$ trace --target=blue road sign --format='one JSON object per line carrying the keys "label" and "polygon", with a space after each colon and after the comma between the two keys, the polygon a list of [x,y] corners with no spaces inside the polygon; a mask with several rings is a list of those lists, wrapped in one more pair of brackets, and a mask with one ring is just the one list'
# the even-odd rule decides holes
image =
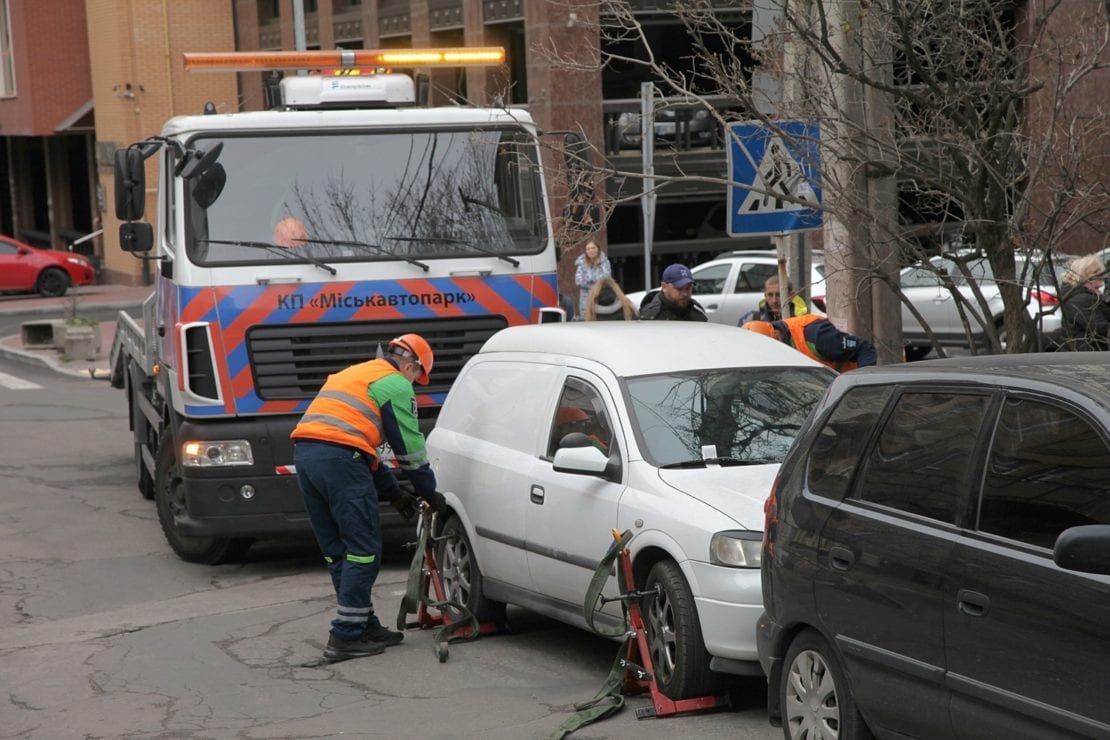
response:
{"label": "blue road sign", "polygon": [[728,168],[733,185],[728,189],[728,235],[733,236],[777,235],[820,228],[822,220],[821,211],[816,207],[821,201],[819,145],[819,124],[815,121],[786,121],[777,123],[777,131],[762,123],[734,123],[729,126]]}

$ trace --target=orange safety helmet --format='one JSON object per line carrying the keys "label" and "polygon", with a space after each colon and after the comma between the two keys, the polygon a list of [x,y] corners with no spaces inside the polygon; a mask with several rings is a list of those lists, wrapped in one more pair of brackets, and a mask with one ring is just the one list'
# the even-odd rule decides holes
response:
{"label": "orange safety helmet", "polygon": [[753,320],[743,324],[743,328],[780,341],[780,336],[771,322],[758,320]]}
{"label": "orange safety helmet", "polygon": [[388,345],[391,350],[400,349],[403,355],[415,360],[421,370],[421,375],[415,381],[422,385],[428,385],[430,372],[432,371],[434,360],[433,352],[428,342],[418,334],[408,333],[391,340]]}
{"label": "orange safety helmet", "polygon": [[590,417],[581,408],[573,406],[562,406],[557,410],[556,420],[556,424],[560,426],[568,424],[577,423],[588,421]]}

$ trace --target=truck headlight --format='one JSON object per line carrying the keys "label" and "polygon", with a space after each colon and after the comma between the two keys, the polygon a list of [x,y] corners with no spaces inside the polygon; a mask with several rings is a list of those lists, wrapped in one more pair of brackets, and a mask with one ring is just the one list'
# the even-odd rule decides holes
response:
{"label": "truck headlight", "polygon": [[183,444],[182,465],[190,467],[248,466],[253,465],[253,457],[250,443],[246,440],[228,440],[224,441],[187,441]]}
{"label": "truck headlight", "polygon": [[733,530],[713,533],[710,544],[710,563],[731,567],[752,568],[758,569],[761,565],[762,545],[762,533],[742,530]]}

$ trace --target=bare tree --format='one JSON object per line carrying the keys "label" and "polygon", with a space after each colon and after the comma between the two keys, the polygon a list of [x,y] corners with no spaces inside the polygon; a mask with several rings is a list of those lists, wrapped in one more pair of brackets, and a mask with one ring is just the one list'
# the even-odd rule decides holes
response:
{"label": "bare tree", "polygon": [[[640,64],[668,97],[701,103],[722,126],[736,119],[759,119],[774,130],[778,121],[799,118],[820,120],[826,261],[832,268],[829,314],[855,332],[873,336],[889,361],[901,345],[898,267],[943,252],[955,253],[958,270],[971,250],[987,259],[1005,306],[1001,322],[974,280],[962,292],[960,272],[938,275],[962,313],[969,345],[985,339],[993,351],[1022,351],[1037,347],[1036,323],[1029,310],[1031,285],[1016,271],[1015,251],[1036,249],[1031,265],[1050,252],[1091,250],[1090,236],[1108,233],[1110,201],[1107,185],[1110,121],[1091,90],[1108,83],[1108,26],[1102,5],[1076,0],[965,0],[961,2],[926,0],[756,0],[754,33],[707,0],[676,0],[671,9],[693,41],[694,59],[675,60],[651,45],[640,17],[626,0],[611,0],[600,5],[599,30],[602,42],[595,64]],[[711,104],[721,94],[736,102],[730,111]],[[630,40],[639,45],[637,54],[613,53],[613,48],[628,49]],[[602,169],[605,176],[637,177],[637,173]],[[665,187],[677,178],[656,177],[658,187]]]}

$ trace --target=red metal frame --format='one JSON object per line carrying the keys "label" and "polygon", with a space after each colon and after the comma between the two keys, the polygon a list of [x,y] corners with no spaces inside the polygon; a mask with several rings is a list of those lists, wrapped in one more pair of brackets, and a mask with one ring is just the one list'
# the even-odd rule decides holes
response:
{"label": "red metal frame", "polygon": [[[634,636],[628,643],[628,650],[625,660],[627,664],[623,688],[626,695],[649,692],[653,706],[635,710],[637,718],[660,717],[727,706],[729,702],[727,697],[707,696],[677,700],[667,697],[658,687],[648,644],[646,630],[641,611],[639,598],[631,595],[627,600],[629,624]],[[623,594],[633,594],[635,590],[635,581],[630,551],[624,547],[619,556],[619,583]]]}
{"label": "red metal frame", "polygon": [[[429,536],[424,556],[422,593],[426,596],[430,593],[436,602],[446,601],[446,594],[434,553],[434,539]],[[426,599],[422,599],[417,610],[415,626],[425,629],[453,624],[453,620],[449,610],[436,610],[435,614],[430,613],[426,605]],[[479,625],[478,635],[492,634],[499,629],[494,622],[486,622]],[[467,625],[454,632],[453,639],[460,639],[473,636],[473,629]]]}

